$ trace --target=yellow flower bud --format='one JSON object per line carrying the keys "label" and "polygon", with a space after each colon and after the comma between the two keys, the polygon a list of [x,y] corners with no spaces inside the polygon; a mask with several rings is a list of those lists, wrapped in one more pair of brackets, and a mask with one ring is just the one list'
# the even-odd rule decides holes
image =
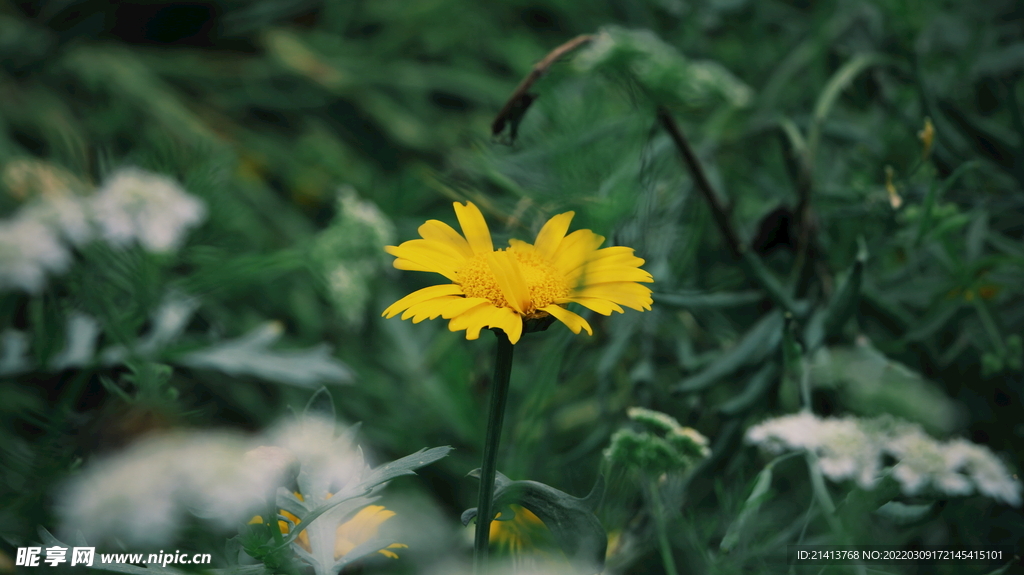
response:
{"label": "yellow flower bud", "polygon": [[916,134],[922,143],[922,159],[927,158],[931,151],[934,140],[935,133],[934,126],[930,118],[925,116],[923,128]]}
{"label": "yellow flower bud", "polygon": [[893,168],[887,165],[885,169],[886,177],[885,189],[888,192],[890,205],[894,210],[899,208],[902,204],[903,200],[899,195],[893,182],[894,172]]}

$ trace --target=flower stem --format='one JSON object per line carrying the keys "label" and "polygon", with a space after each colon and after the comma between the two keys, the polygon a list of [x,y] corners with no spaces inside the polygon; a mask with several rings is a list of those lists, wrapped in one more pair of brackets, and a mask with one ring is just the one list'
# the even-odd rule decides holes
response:
{"label": "flower stem", "polygon": [[667,575],[676,575],[678,574],[668,538],[666,520],[659,489],[655,480],[650,480],[648,487],[650,495],[650,503],[655,520],[656,531],[659,544],[659,549],[665,571]]}
{"label": "flower stem", "polygon": [[513,347],[504,331],[494,330],[498,338],[496,351],[495,368],[492,385],[487,428],[481,472],[479,496],[477,509],[474,551],[474,574],[480,575],[486,571],[489,546],[490,525],[493,518],[492,502],[495,482],[497,453],[507,399],[513,354]]}

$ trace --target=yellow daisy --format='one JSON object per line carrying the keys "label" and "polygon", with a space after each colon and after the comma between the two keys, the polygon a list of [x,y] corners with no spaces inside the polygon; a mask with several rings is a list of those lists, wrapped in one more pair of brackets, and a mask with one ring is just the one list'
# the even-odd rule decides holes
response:
{"label": "yellow daisy", "polygon": [[542,520],[529,510],[516,504],[510,505],[515,515],[511,520],[503,521],[499,520],[500,512],[490,526],[490,543],[512,554],[519,554],[526,550],[534,550],[540,546],[541,540],[550,535]]}
{"label": "yellow daisy", "polygon": [[429,220],[419,228],[421,239],[407,241],[398,246],[386,246],[386,251],[397,258],[393,265],[399,269],[440,273],[453,283],[427,287],[407,295],[386,309],[382,314],[389,319],[402,311],[401,320],[412,318],[414,323],[439,317],[450,320],[450,331],[466,330],[466,339],[477,339],[484,327],[501,328],[514,345],[522,336],[524,320],[552,317],[566,324],[575,334],[585,330],[592,335],[591,326],[580,316],[565,309],[564,305],[574,302],[603,315],[623,311],[621,305],[640,311],[652,309],[651,289],[637,282],[653,282],[653,276],[639,267],[645,262],[628,247],[610,247],[599,249],[605,238],[585,229],[566,234],[575,212],[567,212],[554,216],[542,227],[533,244],[514,239],[510,240],[508,248],[495,250],[488,227],[479,209],[471,202],[453,204],[462,231],[461,235],[449,225],[437,220]]}
{"label": "yellow daisy", "polygon": [[[356,547],[376,537],[381,525],[396,514],[380,505],[369,505],[364,507],[351,518],[337,527],[334,548],[334,558],[338,559],[348,554]],[[399,558],[391,549],[408,548],[405,544],[395,543],[377,552],[389,558]],[[311,552],[310,541],[307,532],[302,530],[295,542],[306,551]],[[279,512],[297,526],[300,518],[283,509]],[[288,521],[279,520],[278,525],[282,534],[288,534],[290,529]],[[254,516],[248,524],[263,524],[262,516]],[[300,500],[304,500],[303,496],[295,491],[295,496]]]}

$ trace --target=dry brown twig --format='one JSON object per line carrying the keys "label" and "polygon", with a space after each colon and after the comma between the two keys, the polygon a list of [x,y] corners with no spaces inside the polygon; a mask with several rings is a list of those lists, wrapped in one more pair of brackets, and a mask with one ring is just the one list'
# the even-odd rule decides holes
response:
{"label": "dry brown twig", "polygon": [[499,112],[492,124],[492,135],[496,136],[502,132],[507,123],[510,127],[510,138],[515,141],[519,123],[528,108],[536,98],[535,94],[528,93],[530,89],[536,82],[561,57],[596,38],[594,34],[585,34],[576,37],[555,48],[536,64],[516,88]]}

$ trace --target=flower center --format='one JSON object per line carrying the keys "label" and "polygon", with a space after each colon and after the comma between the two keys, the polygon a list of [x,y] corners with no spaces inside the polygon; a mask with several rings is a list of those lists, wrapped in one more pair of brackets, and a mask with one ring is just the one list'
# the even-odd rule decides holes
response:
{"label": "flower center", "polygon": [[[538,309],[552,304],[557,300],[568,296],[571,290],[564,278],[550,263],[537,254],[508,249],[507,251],[518,265],[519,270],[527,286],[530,297],[529,309],[524,310],[527,317],[536,317],[548,315]],[[479,297],[486,298],[498,307],[510,307],[487,261],[487,254],[478,254],[466,262],[457,272],[460,286],[467,297]]]}

